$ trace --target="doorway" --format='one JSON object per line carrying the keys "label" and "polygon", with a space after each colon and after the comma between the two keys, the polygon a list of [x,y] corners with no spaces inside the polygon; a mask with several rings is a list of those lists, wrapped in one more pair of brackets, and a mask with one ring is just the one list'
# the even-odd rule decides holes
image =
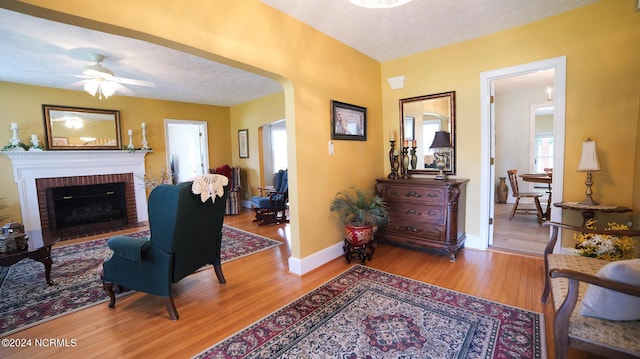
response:
{"label": "doorway", "polygon": [[208,156],[207,123],[203,121],[165,119],[165,137],[167,160],[167,167],[172,176],[174,184],[187,181],[195,176],[207,173],[209,167]]}
{"label": "doorway", "polygon": [[[481,73],[481,111],[482,133],[481,145],[482,149],[481,176],[481,229],[480,233],[486,237],[480,239],[479,247],[484,250],[494,245],[497,216],[502,214],[496,211],[496,192],[497,183],[496,178],[506,176],[506,167],[517,168],[521,171],[532,172],[536,169],[532,158],[535,147],[531,138],[532,127],[529,115],[530,107],[536,101],[527,103],[523,123],[500,123],[496,104],[500,99],[500,95],[506,100],[509,95],[497,93],[496,86],[500,86],[502,81],[510,80],[514,82],[536,74],[552,71],[553,87],[553,116],[552,135],[555,140],[552,161],[554,166],[551,203],[559,202],[562,196],[564,145],[564,120],[566,77],[566,56]],[[509,149],[510,157],[522,157],[518,162],[508,158],[498,158],[501,143],[510,143],[518,150]],[[504,131],[510,126],[523,127],[522,133],[510,137]],[[557,220],[561,219],[561,210],[554,208],[551,212],[551,220]],[[531,232],[541,230],[533,218],[536,227],[532,228]],[[531,145],[522,145],[523,140],[527,144]],[[503,133],[499,135],[501,126]],[[543,89],[542,96],[546,96]],[[543,229],[545,234],[549,230]],[[520,233],[516,231],[511,233]]]}
{"label": "doorway", "polygon": [[264,181],[264,186],[271,186],[275,185],[274,181],[276,173],[280,170],[288,170],[287,142],[286,121],[283,119],[261,126],[262,143],[262,147],[261,151],[263,167]]}

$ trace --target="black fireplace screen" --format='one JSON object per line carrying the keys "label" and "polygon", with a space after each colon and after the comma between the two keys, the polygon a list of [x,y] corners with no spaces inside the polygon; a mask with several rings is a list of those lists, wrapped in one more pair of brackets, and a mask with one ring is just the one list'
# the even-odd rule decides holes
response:
{"label": "black fireplace screen", "polygon": [[61,229],[76,227],[86,227],[98,224],[117,227],[127,225],[127,211],[125,191],[125,182],[47,188],[46,193],[50,227]]}

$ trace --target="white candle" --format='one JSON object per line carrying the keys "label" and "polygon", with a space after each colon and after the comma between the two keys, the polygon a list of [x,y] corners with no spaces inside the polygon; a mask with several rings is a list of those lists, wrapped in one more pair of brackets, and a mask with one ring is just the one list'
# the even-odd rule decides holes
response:
{"label": "white candle", "polygon": [[18,128],[18,124],[16,122],[12,122],[10,126],[10,129],[13,130],[17,130]]}
{"label": "white candle", "polygon": [[141,125],[141,126],[143,129],[146,128],[146,123],[142,122]]}
{"label": "white candle", "polygon": [[133,135],[133,130],[131,129],[128,130],[128,135]]}
{"label": "white candle", "polygon": [[389,135],[389,139],[390,141],[394,141],[394,131],[392,130],[390,130]]}
{"label": "white candle", "polygon": [[37,141],[37,136],[36,134],[32,134],[31,137],[32,141]]}

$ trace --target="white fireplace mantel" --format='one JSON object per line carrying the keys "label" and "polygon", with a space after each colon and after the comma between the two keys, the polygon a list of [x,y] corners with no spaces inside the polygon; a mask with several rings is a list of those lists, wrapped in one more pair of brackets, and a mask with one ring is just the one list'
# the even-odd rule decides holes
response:
{"label": "white fireplace mantel", "polygon": [[26,230],[36,230],[41,228],[36,182],[37,178],[55,178],[60,177],[133,173],[135,190],[136,208],[138,221],[148,221],[146,193],[143,177],[145,173],[145,157],[148,151],[90,150],[73,151],[6,151],[0,152],[10,158],[12,164],[14,180],[18,187],[22,219]]}

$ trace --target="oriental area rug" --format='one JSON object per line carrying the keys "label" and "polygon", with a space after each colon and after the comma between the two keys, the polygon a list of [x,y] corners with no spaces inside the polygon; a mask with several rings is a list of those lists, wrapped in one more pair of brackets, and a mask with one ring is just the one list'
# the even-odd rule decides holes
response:
{"label": "oriental area rug", "polygon": [[542,314],[497,303],[362,266],[357,264],[320,287],[200,354],[195,358],[437,358],[546,358],[544,319]]}
{"label": "oriental area rug", "polygon": [[[48,286],[44,280],[44,264],[28,259],[23,260],[8,268],[0,268],[5,273],[0,273],[0,336],[4,336],[46,321],[107,301],[108,297],[104,290],[98,274],[98,267],[112,253],[106,244],[108,237],[62,247],[52,247],[53,264],[51,274],[54,285]],[[223,232],[221,259],[223,263],[278,246],[280,242],[224,225]],[[144,237],[150,235],[148,230],[127,235],[135,237]]]}

